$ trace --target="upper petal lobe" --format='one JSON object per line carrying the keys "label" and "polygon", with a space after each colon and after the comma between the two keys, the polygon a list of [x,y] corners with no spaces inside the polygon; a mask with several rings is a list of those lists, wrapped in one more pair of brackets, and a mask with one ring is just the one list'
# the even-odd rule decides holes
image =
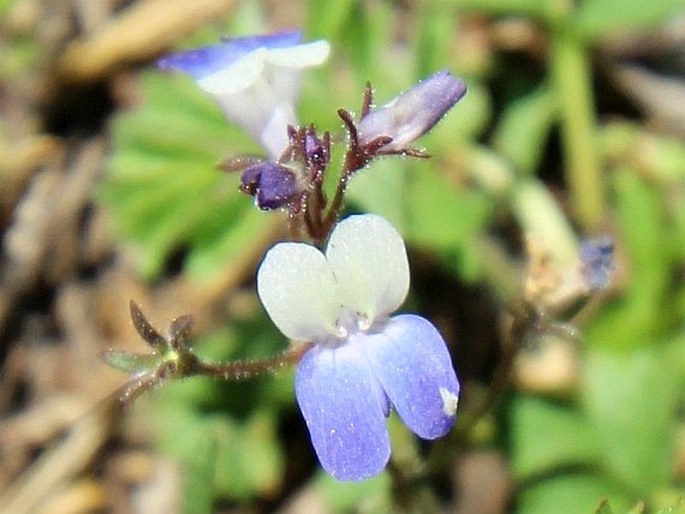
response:
{"label": "upper petal lobe", "polygon": [[346,307],[368,317],[369,321],[391,313],[401,305],[405,298],[409,287],[409,266],[405,247],[401,236],[390,223],[378,215],[364,214],[349,217],[340,222],[331,235],[327,248],[326,255],[338,282],[341,301]]}
{"label": "upper petal lobe", "polygon": [[257,279],[257,288],[260,299],[272,320],[283,334],[292,339],[307,341],[314,341],[327,338],[337,333],[336,323],[339,311],[339,303],[336,297],[335,279],[328,263],[322,253],[313,246],[302,243],[285,242],[277,244],[267,252],[259,268]]}

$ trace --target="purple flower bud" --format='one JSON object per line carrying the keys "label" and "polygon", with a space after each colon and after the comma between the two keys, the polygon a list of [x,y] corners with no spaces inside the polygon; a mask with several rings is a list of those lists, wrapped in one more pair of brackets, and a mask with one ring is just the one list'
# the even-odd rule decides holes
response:
{"label": "purple flower bud", "polygon": [[359,142],[362,147],[381,137],[386,136],[392,137],[392,141],[382,147],[382,153],[400,152],[405,149],[415,140],[430,130],[466,93],[466,86],[464,82],[456,78],[448,71],[442,70],[423,80],[409,90],[398,96],[388,103],[378,108],[373,109],[358,123]]}
{"label": "purple flower bud", "polygon": [[255,200],[259,209],[270,210],[284,207],[293,201],[302,191],[294,173],[288,167],[269,161],[248,167],[241,176],[241,190],[248,194],[255,196]]}
{"label": "purple flower bud", "polygon": [[605,236],[599,238],[585,241],[581,244],[580,257],[582,264],[582,272],[589,288],[593,291],[604,288],[608,285],[612,271],[615,269],[614,254],[614,243],[611,237]]}

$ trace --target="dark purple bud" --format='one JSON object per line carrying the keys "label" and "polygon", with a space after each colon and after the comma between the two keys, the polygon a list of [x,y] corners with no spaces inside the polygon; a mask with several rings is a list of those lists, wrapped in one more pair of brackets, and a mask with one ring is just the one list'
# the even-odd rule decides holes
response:
{"label": "dark purple bud", "polygon": [[248,168],[244,171],[241,177],[241,190],[248,194],[255,196],[258,207],[264,210],[270,210],[285,207],[303,192],[293,172],[285,166],[273,162],[267,161]]}
{"label": "dark purple bud", "polygon": [[583,274],[590,290],[594,291],[606,287],[609,283],[611,274],[615,268],[614,251],[614,244],[612,238],[608,236],[605,236],[600,238],[584,241],[581,246],[580,253]]}
{"label": "dark purple bud", "polygon": [[368,115],[362,117],[357,127],[360,147],[363,147],[381,137],[388,136],[392,138],[391,142],[381,148],[382,153],[400,152],[408,147],[411,143],[431,129],[466,93],[466,86],[464,82],[456,78],[448,71],[442,70],[425,79],[410,89],[379,108],[371,109]]}
{"label": "dark purple bud", "polygon": [[308,131],[305,136],[305,151],[306,157],[308,162],[317,163],[321,163],[325,158],[323,145],[321,141],[313,131]]}
{"label": "dark purple bud", "polygon": [[305,132],[304,139],[304,151],[306,164],[306,168],[309,170],[310,180],[316,182],[323,179],[323,174],[329,163],[330,155],[330,137],[328,133],[324,133],[323,139],[320,139],[313,127],[309,127]]}

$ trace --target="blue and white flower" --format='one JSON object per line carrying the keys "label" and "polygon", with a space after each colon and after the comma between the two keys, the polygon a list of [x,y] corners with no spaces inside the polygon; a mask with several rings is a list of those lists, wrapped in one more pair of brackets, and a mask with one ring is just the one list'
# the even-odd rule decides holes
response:
{"label": "blue and white flower", "polygon": [[296,379],[296,397],[310,432],[314,448],[324,469],[339,480],[362,480],[378,473],[385,467],[390,455],[390,445],[385,420],[393,407],[407,426],[421,438],[434,439],[445,435],[455,423],[459,386],[445,342],[434,326],[424,318],[412,314],[390,315],[404,302],[409,286],[409,266],[404,242],[398,232],[384,219],[376,215],[350,216],[338,224],[331,234],[325,253],[311,245],[295,242],[281,242],[268,251],[258,271],[258,294],[271,319],[287,338],[314,343],[298,364]]}
{"label": "blue and white flower", "polygon": [[164,70],[178,70],[189,74],[195,78],[199,86],[215,98],[229,119],[242,127],[267,150],[269,157],[276,160],[288,145],[287,125],[297,125],[295,105],[299,96],[301,74],[306,68],[318,66],[325,62],[330,52],[329,44],[322,40],[301,45],[302,34],[298,31],[285,31],[269,35],[244,37],[224,40],[219,44],[169,55],[158,60],[157,65]]}

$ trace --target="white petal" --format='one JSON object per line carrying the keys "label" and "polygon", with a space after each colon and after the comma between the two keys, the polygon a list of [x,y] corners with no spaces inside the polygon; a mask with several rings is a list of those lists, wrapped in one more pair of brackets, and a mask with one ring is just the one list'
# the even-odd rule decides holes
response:
{"label": "white petal", "polygon": [[328,42],[323,40],[310,43],[289,47],[277,48],[268,50],[267,60],[276,65],[285,67],[301,69],[321,65],[328,57],[330,53],[330,46]]}
{"label": "white petal", "polygon": [[258,271],[257,286],[259,296],[271,319],[285,336],[291,339],[306,341],[317,341],[336,333],[336,321],[340,308],[336,296],[335,277],[324,255],[315,247],[302,243],[287,242],[278,244],[268,251]]}
{"label": "white petal", "polygon": [[326,252],[327,257],[337,279],[341,303],[349,309],[367,317],[369,324],[375,319],[391,313],[398,308],[405,299],[409,286],[409,268],[405,245],[400,235],[388,221],[378,215],[367,214],[348,217],[339,223],[331,235]]}
{"label": "white petal", "polygon": [[197,81],[199,86],[210,94],[217,96],[235,94],[245,89],[257,81],[261,80],[265,66],[265,61],[268,51],[264,48],[260,48],[251,52],[228,67],[220,71],[207,76]]}
{"label": "white petal", "polygon": [[260,137],[260,141],[263,147],[268,151],[269,155],[272,159],[277,160],[289,144],[287,129],[288,125],[296,125],[296,118],[292,104],[284,102],[275,107],[272,112],[270,117],[262,130]]}

